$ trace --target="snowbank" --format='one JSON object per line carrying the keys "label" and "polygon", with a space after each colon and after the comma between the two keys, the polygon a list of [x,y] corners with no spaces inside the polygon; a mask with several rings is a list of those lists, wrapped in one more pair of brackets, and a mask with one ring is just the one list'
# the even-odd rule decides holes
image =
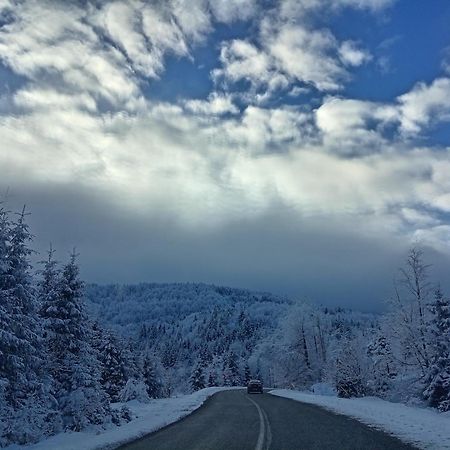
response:
{"label": "snowbank", "polygon": [[350,416],[368,425],[376,427],[396,436],[404,441],[409,442],[423,449],[434,449],[439,450],[450,449],[450,415],[439,413],[434,410],[408,406],[401,404],[393,403],[372,397],[345,399],[283,389],[271,390],[270,394],[292,399],[298,401],[318,405],[334,412]]}
{"label": "snowbank", "polygon": [[119,427],[114,426],[106,430],[62,433],[51,437],[31,446],[23,446],[13,445],[9,446],[4,450],[100,450],[113,449],[124,443],[132,441],[172,423],[191,413],[202,405],[207,398],[220,391],[236,388],[217,387],[203,389],[192,394],[172,398],[153,400],[149,403],[142,403],[135,401],[114,405],[119,407],[125,405],[129,407],[135,418],[130,422]]}

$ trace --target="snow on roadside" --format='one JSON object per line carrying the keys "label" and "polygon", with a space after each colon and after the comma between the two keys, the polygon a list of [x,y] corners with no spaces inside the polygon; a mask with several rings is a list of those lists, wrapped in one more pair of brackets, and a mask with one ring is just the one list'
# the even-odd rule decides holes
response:
{"label": "snow on roadside", "polygon": [[434,410],[408,406],[402,404],[385,401],[378,398],[372,397],[345,399],[336,397],[326,396],[284,389],[274,389],[270,394],[320,406],[337,413],[347,415],[357,419],[365,424],[373,426],[394,435],[403,440],[424,449],[442,450],[450,448],[450,415],[439,413]]}
{"label": "snow on roadside", "polygon": [[128,402],[124,404],[115,404],[115,407],[125,405],[132,411],[134,419],[130,422],[119,427],[113,426],[105,430],[61,433],[32,445],[26,446],[11,445],[5,448],[8,450],[107,450],[116,448],[120,445],[132,441],[172,423],[188,415],[198,408],[211,396],[217,392],[234,388],[215,387],[200,390],[192,394],[170,398],[153,400],[149,403],[142,403],[135,401]]}

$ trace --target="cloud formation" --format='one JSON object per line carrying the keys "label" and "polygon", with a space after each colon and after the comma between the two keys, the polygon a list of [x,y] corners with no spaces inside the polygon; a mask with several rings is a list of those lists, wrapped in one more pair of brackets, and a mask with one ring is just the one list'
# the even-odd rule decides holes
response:
{"label": "cloud formation", "polygon": [[[31,192],[37,187],[44,190],[91,192],[119,214],[156,226],[168,221],[176,234],[191,237],[197,228],[220,241],[227,235],[240,235],[234,227],[246,222],[257,234],[269,216],[274,226],[283,228],[277,214],[296,225],[288,233],[296,244],[306,246],[306,240],[291,237],[297,232],[313,236],[312,229],[325,222],[320,239],[351,229],[354,239],[372,241],[382,235],[385,243],[399,239],[404,243],[420,239],[437,249],[450,253],[448,215],[450,211],[450,148],[427,144],[422,138],[432,127],[450,120],[450,80],[445,74],[428,83],[419,81],[402,94],[384,102],[349,97],[344,90],[362,66],[372,64],[371,52],[361,40],[339,38],[331,29],[315,23],[314,15],[323,8],[335,15],[348,8],[378,15],[395,3],[388,0],[335,0],[279,1],[263,12],[260,2],[211,0],[148,2],[138,0],[73,3],[58,1],[1,2],[0,55],[2,64],[24,81],[13,91],[2,93],[0,123],[0,171],[2,187]],[[168,58],[194,62],[199,48],[204,48],[218,26],[231,26],[240,21],[255,33],[216,41],[217,57],[211,68],[212,91],[203,97],[186,95],[164,101],[146,90],[150,84],[164,81]],[[274,247],[274,233],[269,233]]]}
{"label": "cloud formation", "polygon": [[320,91],[337,91],[342,89],[344,82],[351,77],[346,67],[352,66],[357,67],[371,60],[371,56],[367,51],[358,47],[356,43],[352,41],[339,42],[329,30],[325,29],[315,30],[301,24],[294,24],[280,20],[279,15],[274,18],[263,19],[260,25],[259,46],[243,39],[228,41],[222,44],[220,58],[222,67],[214,70],[213,75],[217,82],[223,79],[229,83],[234,83],[244,79],[248,81],[254,89],[262,88],[269,94],[288,87],[295,83],[301,83],[307,86],[311,86]]}

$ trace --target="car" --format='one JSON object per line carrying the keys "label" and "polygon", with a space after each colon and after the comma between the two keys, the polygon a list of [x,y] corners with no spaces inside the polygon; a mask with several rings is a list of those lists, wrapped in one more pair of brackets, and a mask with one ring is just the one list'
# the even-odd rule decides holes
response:
{"label": "car", "polygon": [[250,380],[247,385],[247,392],[248,394],[257,393],[263,393],[263,385],[261,381],[256,379],[252,379],[254,380]]}

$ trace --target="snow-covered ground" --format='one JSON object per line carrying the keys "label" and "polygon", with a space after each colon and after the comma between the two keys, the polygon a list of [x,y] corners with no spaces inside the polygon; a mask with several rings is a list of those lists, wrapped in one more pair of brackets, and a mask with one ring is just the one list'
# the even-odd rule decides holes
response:
{"label": "snow-covered ground", "polygon": [[[113,449],[124,443],[132,441],[174,422],[191,413],[202,405],[208,397],[220,391],[234,388],[216,387],[218,388],[206,388],[191,394],[172,398],[153,400],[149,403],[142,403],[135,401],[125,403],[136,417],[130,422],[119,427],[113,426],[105,430],[63,433],[53,436],[38,443],[28,446],[9,445],[5,450],[100,450]],[[115,404],[117,408],[124,404]]]}
{"label": "snow-covered ground", "polygon": [[439,413],[434,410],[403,405],[386,401],[373,397],[346,399],[336,397],[282,389],[271,390],[270,394],[320,406],[337,413],[353,417],[364,423],[383,430],[407,442],[414,444],[420,448],[438,450],[450,449],[450,415]]}

